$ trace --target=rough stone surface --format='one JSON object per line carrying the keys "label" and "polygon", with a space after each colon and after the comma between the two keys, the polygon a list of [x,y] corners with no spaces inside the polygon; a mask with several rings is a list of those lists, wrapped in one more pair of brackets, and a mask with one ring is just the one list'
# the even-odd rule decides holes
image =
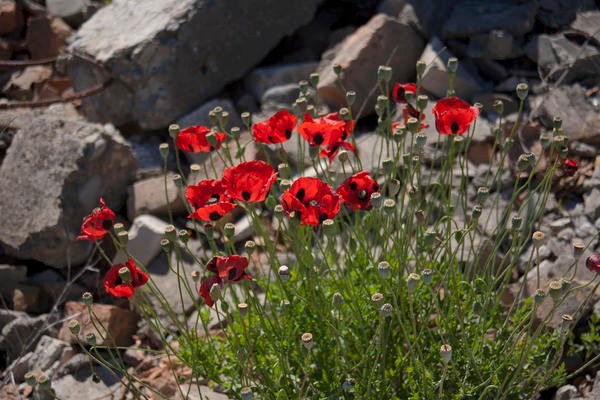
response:
{"label": "rough stone surface", "polygon": [[16,30],[22,25],[23,21],[23,17],[20,9],[17,5],[15,1],[11,0],[0,0],[0,35],[5,35],[10,33]]}
{"label": "rough stone surface", "polygon": [[[127,244],[127,248],[130,255],[137,260],[143,265],[147,265],[161,250],[160,242],[164,237],[164,232],[168,224],[162,220],[151,215],[146,214],[136,217],[129,230],[129,240]],[[119,252],[113,259],[113,263],[122,263],[124,259]]]}
{"label": "rough stone surface", "polygon": [[93,303],[92,307],[95,317],[100,321],[101,325],[95,320],[95,325],[104,327],[101,332],[97,330],[91,320],[90,314],[85,304],[81,302],[71,301],[65,302],[64,313],[64,321],[59,333],[58,338],[69,343],[76,343],[76,339],[69,329],[68,324],[71,319],[78,319],[81,329],[79,336],[85,342],[85,336],[90,333],[94,333],[96,337],[96,343],[99,345],[106,345],[127,346],[132,343],[132,335],[136,332],[138,316],[133,312],[113,305]]}
{"label": "rough stone surface", "polygon": [[0,332],[0,350],[6,350],[9,360],[32,348],[36,345],[39,334],[43,333],[47,327],[48,315],[44,314],[36,317],[31,317],[24,313],[19,313],[16,317],[5,324]]}
{"label": "rough stone surface", "polygon": [[261,99],[261,108],[262,112],[268,114],[269,117],[276,112],[283,109],[290,111],[292,111],[292,105],[299,95],[299,87],[297,83],[291,83],[289,84],[280,85],[272,87],[265,91]]}
{"label": "rough stone surface", "polygon": [[[196,0],[117,0],[100,10],[80,28],[72,43],[72,48],[87,54],[104,63],[119,76],[120,81],[101,94],[85,100],[83,108],[86,114],[94,121],[110,121],[116,124],[134,120],[145,128],[160,128],[166,126],[189,109],[215,95],[228,83],[241,77],[273,48],[283,36],[290,34],[297,28],[309,22],[321,0],[294,2],[244,0],[221,2],[211,2]],[[101,81],[104,72],[79,58],[71,58],[70,71],[76,90]]]}
{"label": "rough stone surface", "polygon": [[540,8],[537,15],[538,20],[545,25],[554,29],[567,27],[569,23],[575,19],[577,13],[596,8],[593,0],[541,0],[539,2]]}
{"label": "rough stone surface", "polygon": [[54,18],[43,15],[30,17],[27,24],[26,44],[30,54],[33,59],[37,59],[57,56],[62,48],[66,45],[66,39],[71,35],[71,30],[69,26],[59,18]]}
{"label": "rough stone surface", "polygon": [[376,72],[379,65],[389,65],[393,69],[392,82],[412,81],[415,77],[415,65],[425,45],[424,41],[413,28],[383,14],[376,14],[370,21],[344,40],[337,48],[337,53],[331,61],[322,61],[319,67],[320,78],[319,93],[324,100],[338,106],[346,106],[345,94],[336,85],[336,76],[331,66],[338,64],[344,68],[343,81],[345,87],[355,91],[357,100],[353,107],[358,111],[362,109],[364,114],[372,114],[377,95],[377,79]]}
{"label": "rough stone surface", "polygon": [[14,311],[26,311],[32,313],[38,313],[48,311],[48,307],[42,300],[42,290],[38,287],[20,284],[14,287],[12,301]]}
{"label": "rough stone surface", "polygon": [[583,33],[594,39],[600,43],[600,11],[596,10],[594,11],[581,12],[576,15],[575,20],[571,24],[571,28],[575,30]]}
{"label": "rough stone surface", "polygon": [[45,66],[31,66],[19,71],[17,71],[12,74],[10,79],[4,86],[3,90],[7,95],[16,100],[30,100],[33,96],[34,87],[49,79],[52,74],[52,68]]}
{"label": "rough stone surface", "polygon": [[264,93],[270,88],[281,85],[293,83],[297,85],[300,80],[307,80],[310,73],[315,72],[318,66],[317,62],[300,63],[280,65],[276,65],[257,68],[250,72],[244,80],[244,84],[248,91],[258,100],[262,98]]}
{"label": "rough stone surface", "polygon": [[0,114],[0,127],[8,127],[17,131],[0,169],[0,214],[11,215],[0,227],[0,241],[8,252],[20,258],[37,260],[51,266],[62,268],[69,263],[78,264],[84,262],[91,247],[87,242],[75,241],[75,237],[80,233],[82,218],[98,205],[99,198],[103,196],[109,207],[117,211],[125,196],[125,189],[135,174],[136,162],[128,145],[117,131],[110,125],[103,126],[72,118],[64,118],[51,112],[42,111],[14,116],[10,114]]}
{"label": "rough stone surface", "polygon": [[59,367],[59,366],[73,355],[72,349],[69,343],[45,335],[40,338],[35,350],[16,360],[6,370],[11,371],[17,383],[23,382],[25,373],[33,370],[42,372],[49,376],[53,376],[53,374]]}
{"label": "rough stone surface", "polygon": [[570,140],[578,140],[593,144],[600,144],[600,114],[590,99],[586,96],[585,89],[578,84],[569,86],[560,86],[543,95],[542,102],[536,112],[541,121],[546,127],[551,129],[553,118],[557,116],[562,118],[563,122],[563,128]]}
{"label": "rough stone surface", "polygon": [[102,366],[94,365],[94,372],[98,378],[97,382],[93,380],[87,357],[81,358],[78,357],[77,364],[71,373],[63,374],[57,379],[53,379],[52,383],[52,387],[55,391],[56,397],[62,400],[101,399],[109,399],[116,398],[115,394],[122,388],[122,382],[113,375],[115,374]]}
{"label": "rough stone surface", "polygon": [[537,2],[525,2],[519,3],[505,0],[487,2],[479,1],[465,1],[455,6],[444,24],[441,35],[444,39],[455,38],[467,38],[474,34],[485,32],[494,29],[502,29],[514,35],[522,35],[528,33],[533,27],[538,6]]}
{"label": "rough stone surface", "polygon": [[92,9],[92,5],[90,0],[46,0],[46,7],[49,13],[62,19],[71,25],[76,27],[81,24]]}
{"label": "rough stone surface", "polygon": [[395,18],[399,16],[400,13],[406,4],[406,0],[382,0],[377,9],[377,13],[383,13],[390,16]]}
{"label": "rough stone surface", "polygon": [[6,300],[12,295],[13,290],[14,286],[25,281],[27,272],[27,268],[22,265],[14,265],[0,264],[0,296]]}
{"label": "rough stone surface", "polygon": [[[446,67],[448,59],[453,56],[438,38],[434,37],[426,47],[420,58],[426,63],[426,67],[423,77],[423,89],[439,98],[445,97],[449,82],[448,73]],[[465,63],[459,62],[455,80],[455,89],[456,95],[464,99],[470,99],[477,93],[483,91],[482,86],[481,78],[465,68]]]}
{"label": "rough stone surface", "polygon": [[185,207],[179,196],[179,191],[172,179],[173,174],[168,174],[166,184],[167,191],[169,202],[165,196],[165,181],[163,176],[158,176],[140,180],[134,183],[128,190],[127,211],[127,215],[130,221],[143,214],[168,215],[169,207],[173,213],[178,214],[185,212]]}
{"label": "rough stone surface", "polygon": [[567,385],[560,387],[556,392],[554,398],[554,400],[569,400],[574,398],[577,397],[578,393],[579,393],[577,387],[576,387],[572,385]]}

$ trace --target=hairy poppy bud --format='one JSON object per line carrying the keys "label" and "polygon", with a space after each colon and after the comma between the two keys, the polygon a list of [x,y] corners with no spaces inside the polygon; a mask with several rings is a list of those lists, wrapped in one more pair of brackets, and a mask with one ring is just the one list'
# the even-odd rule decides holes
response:
{"label": "hairy poppy bud", "polygon": [[447,68],[450,73],[456,73],[458,66],[458,61],[456,57],[450,57],[448,60],[447,64]]}
{"label": "hairy poppy bud", "polygon": [[303,346],[308,350],[311,350],[314,345],[313,339],[313,335],[312,334],[307,332],[302,335],[301,338]]}
{"label": "hairy poppy bud", "polygon": [[493,103],[493,108],[496,113],[500,115],[502,115],[504,112],[504,105],[503,101],[499,99],[495,99]]}
{"label": "hairy poppy bud", "polygon": [[180,131],[180,126],[176,124],[171,124],[168,129],[170,136],[174,139],[176,138]]}
{"label": "hairy poppy bud", "polygon": [[88,307],[92,307],[91,306],[93,302],[93,297],[91,293],[89,292],[84,292],[82,296],[82,299],[83,303]]}
{"label": "hairy poppy bud", "polygon": [[528,85],[525,83],[519,83],[516,88],[516,93],[518,98],[522,101],[527,97],[529,88],[528,89]]}
{"label": "hairy poppy bud", "polygon": [[222,294],[221,287],[219,283],[214,283],[211,287],[209,291],[209,294],[212,300],[215,302],[222,299]]}
{"label": "hairy poppy bud", "polygon": [[390,82],[392,75],[392,69],[390,66],[380,65],[378,68],[377,73],[378,81]]}
{"label": "hairy poppy bud", "polygon": [[381,306],[380,311],[383,317],[391,317],[393,312],[393,307],[390,303],[386,303]]}
{"label": "hairy poppy bud", "polygon": [[450,362],[452,355],[452,349],[451,345],[447,344],[445,344],[440,347],[440,355],[444,363],[444,364],[448,364]]}
{"label": "hairy poppy bud", "polygon": [[169,153],[169,145],[166,143],[161,143],[159,146],[159,151],[162,157],[166,159],[168,157]]}
{"label": "hairy poppy bud", "polygon": [[421,276],[415,273],[410,273],[407,279],[407,289],[408,293],[414,293],[421,279]]}
{"label": "hairy poppy bud", "polygon": [[371,297],[371,301],[373,305],[376,309],[378,309],[383,305],[384,297],[382,293],[376,292]]}
{"label": "hairy poppy bud", "polygon": [[391,268],[390,264],[386,261],[380,261],[377,267],[379,274],[382,279],[388,279],[390,275],[391,269]]}
{"label": "hairy poppy bud", "polygon": [[78,335],[80,331],[80,325],[78,320],[74,319],[73,319],[69,321],[68,326],[68,327],[70,331],[73,335]]}
{"label": "hairy poppy bud", "polygon": [[426,268],[421,272],[421,276],[424,284],[428,285],[431,284],[433,276],[433,272],[431,269],[427,268]]}
{"label": "hairy poppy bud", "polygon": [[285,265],[281,265],[278,270],[278,274],[282,281],[286,282],[288,281],[290,277],[290,273],[289,268]]}

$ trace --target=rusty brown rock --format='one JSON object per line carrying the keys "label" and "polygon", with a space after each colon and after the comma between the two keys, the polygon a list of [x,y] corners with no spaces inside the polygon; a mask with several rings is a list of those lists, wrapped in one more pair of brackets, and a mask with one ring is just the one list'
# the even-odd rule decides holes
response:
{"label": "rusty brown rock", "polygon": [[5,35],[11,33],[22,26],[23,22],[23,18],[22,13],[15,1],[9,0],[0,0],[0,35]]}
{"label": "rusty brown rock", "polygon": [[26,43],[32,59],[38,59],[57,56],[62,48],[66,45],[66,39],[71,33],[71,28],[60,19],[47,16],[38,16],[34,17],[30,17],[27,24]]}

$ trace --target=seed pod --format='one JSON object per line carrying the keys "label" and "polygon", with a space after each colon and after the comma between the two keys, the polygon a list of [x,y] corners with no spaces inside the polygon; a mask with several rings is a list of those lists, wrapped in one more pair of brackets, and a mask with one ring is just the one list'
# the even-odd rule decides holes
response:
{"label": "seed pod", "polygon": [[278,274],[282,281],[286,282],[288,281],[290,277],[290,273],[289,268],[285,265],[281,265],[278,270]]}
{"label": "seed pod", "polygon": [[452,355],[452,349],[451,345],[447,344],[445,344],[440,347],[440,355],[444,363],[444,364],[448,364],[450,362]]}
{"label": "seed pod", "polygon": [[313,335],[312,334],[307,332],[302,335],[301,338],[303,346],[308,350],[311,350],[314,345],[313,339]]}
{"label": "seed pod", "polygon": [[391,268],[390,264],[386,261],[381,261],[378,265],[377,267],[379,274],[382,279],[388,279],[390,275],[391,269]]}

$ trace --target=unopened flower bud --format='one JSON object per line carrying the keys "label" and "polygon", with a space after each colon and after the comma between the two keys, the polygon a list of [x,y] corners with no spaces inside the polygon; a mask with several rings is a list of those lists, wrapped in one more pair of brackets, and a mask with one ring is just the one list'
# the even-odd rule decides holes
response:
{"label": "unopened flower bud", "polygon": [[472,211],[471,216],[473,220],[478,220],[480,217],[482,213],[482,207],[479,205],[475,205],[477,206],[474,206]]}
{"label": "unopened flower bud", "polygon": [[528,85],[525,83],[519,83],[516,88],[516,93],[518,98],[522,101],[527,97],[529,88],[528,89]]}
{"label": "unopened flower bud", "polygon": [[562,118],[558,117],[554,117],[553,122],[553,128],[556,130],[558,130],[562,128],[562,124],[563,122]]}
{"label": "unopened flower bud", "polygon": [[225,236],[229,239],[231,239],[235,233],[235,225],[232,223],[226,223],[224,226],[224,232]]}
{"label": "unopened flower bud", "polygon": [[346,100],[348,104],[348,105],[352,106],[354,103],[356,99],[356,92],[352,90],[346,92]]}
{"label": "unopened flower bud", "polygon": [[95,346],[97,342],[96,337],[97,336],[93,333],[89,333],[85,335],[85,340],[87,344],[91,346]]}
{"label": "unopened flower bud", "polygon": [[540,304],[543,302],[546,296],[546,292],[545,291],[541,289],[537,289],[534,294],[534,302],[539,305]]}
{"label": "unopened flower bud", "polygon": [[421,277],[424,284],[428,285],[431,284],[433,277],[433,270],[429,269],[430,268],[425,268],[421,273]]}
{"label": "unopened flower bud", "polygon": [[242,112],[240,116],[243,122],[248,129],[249,129],[250,125],[252,124],[251,115],[249,112]]}
{"label": "unopened flower bud", "polygon": [[417,98],[416,102],[417,110],[421,112],[423,112],[427,106],[428,102],[428,96],[426,95],[419,95]]}
{"label": "unopened flower bud", "polygon": [[561,296],[562,296],[563,290],[563,283],[559,280],[552,280],[554,281],[550,282],[548,291],[554,302],[555,302],[559,301]]}
{"label": "unopened flower bud", "polygon": [[532,239],[534,247],[538,249],[544,244],[545,240],[545,235],[544,233],[540,231],[533,232]]}
{"label": "unopened flower bud", "polygon": [[371,301],[373,306],[377,309],[378,309],[383,305],[384,297],[382,293],[376,292],[371,297]]}
{"label": "unopened flower bud", "polygon": [[38,387],[43,390],[50,390],[51,388],[51,381],[49,377],[45,374],[42,374],[38,376],[37,381]]}
{"label": "unopened flower bud", "polygon": [[210,145],[211,147],[216,149],[217,145],[217,139],[216,135],[214,131],[211,131],[205,135],[207,141]]}
{"label": "unopened flower bud", "polygon": [[485,187],[479,187],[477,191],[477,203],[482,204],[486,201],[489,195],[489,188],[484,186]]}
{"label": "unopened flower bud", "polygon": [[436,232],[432,230],[428,229],[424,234],[424,245],[428,247],[432,245],[436,237]]}
{"label": "unopened flower bud", "polygon": [[68,327],[70,331],[73,335],[78,335],[80,331],[80,324],[78,320],[74,319],[73,319],[69,321],[68,326]]}
{"label": "unopened flower bud", "polygon": [[448,364],[450,362],[452,355],[452,349],[451,345],[447,344],[445,344],[440,347],[440,355],[444,363],[444,364]]}
{"label": "unopened flower bud", "polygon": [[163,238],[160,242],[161,249],[166,253],[168,253],[170,250],[171,243],[169,239]]}
{"label": "unopened flower bud", "polygon": [[24,376],[25,381],[28,385],[33,387],[37,384],[37,380],[35,375],[33,372],[29,371]]}
{"label": "unopened flower bud", "polygon": [[238,307],[238,311],[239,311],[242,318],[242,320],[245,316],[247,312],[248,308],[248,304],[246,303],[239,303],[237,307]]}
{"label": "unopened flower bud", "polygon": [[377,72],[377,76],[379,81],[389,82],[391,80],[392,76],[392,68],[389,66],[380,65],[378,68]]}
{"label": "unopened flower bud", "polygon": [[290,278],[290,272],[289,268],[285,265],[281,265],[278,270],[278,274],[281,279],[283,282],[287,282]]}
{"label": "unopened flower bud", "polygon": [[84,304],[88,307],[92,307],[91,306],[93,302],[93,297],[91,293],[89,292],[84,292],[82,295],[82,300]]}
{"label": "unopened flower bud", "polygon": [[334,309],[339,310],[342,308],[344,301],[344,299],[340,292],[335,292],[333,295],[332,300],[332,304]]}
{"label": "unopened flower bud", "polygon": [[335,74],[339,76],[343,71],[343,67],[339,64],[334,64],[333,66],[333,70]]}
{"label": "unopened flower bud", "polygon": [[415,133],[417,132],[420,127],[420,122],[415,117],[411,117],[406,121],[406,125],[409,131],[414,134]]}
{"label": "unopened flower bud", "polygon": [[416,64],[416,71],[419,78],[422,77],[423,74],[426,68],[426,63],[422,60],[418,60]]}
{"label": "unopened flower bud", "polygon": [[168,129],[171,138],[175,139],[178,135],[180,131],[180,126],[176,124],[171,124]]}
{"label": "unopened flower bud", "polygon": [[169,153],[169,145],[166,143],[161,143],[159,146],[159,151],[162,157],[166,159],[168,157]]}
{"label": "unopened flower bud", "polygon": [[577,260],[583,255],[585,248],[585,244],[582,242],[578,240],[574,241],[573,240],[572,246],[573,244],[573,257]]}
{"label": "unopened flower bud", "polygon": [[377,267],[379,274],[382,279],[388,279],[390,275],[391,269],[391,268],[390,264],[386,261],[380,261]]}
{"label": "unopened flower bud", "polygon": [[411,273],[408,275],[407,282],[407,289],[408,293],[414,293],[421,279],[421,276],[415,273]]}
{"label": "unopened flower bud", "polygon": [[381,315],[386,318],[389,317],[391,317],[393,313],[393,307],[390,303],[386,303],[382,305],[380,309]]}
{"label": "unopened flower bud", "polygon": [[307,332],[302,335],[301,338],[303,346],[308,350],[311,350],[314,345],[313,339],[313,335],[312,334]]}
{"label": "unopened flower bud", "polygon": [[193,282],[198,282],[200,279],[201,274],[199,270],[193,270],[191,273],[191,275]]}
{"label": "unopened flower bud", "polygon": [[493,103],[493,108],[496,113],[500,115],[502,115],[504,112],[504,105],[503,101],[499,99],[495,99]]}
{"label": "unopened flower bud", "polygon": [[211,287],[209,291],[209,294],[212,300],[215,302],[222,299],[222,294],[221,285],[218,283],[214,283]]}
{"label": "unopened flower bud", "polygon": [[370,200],[373,207],[377,208],[381,207],[381,206],[383,202],[383,198],[380,192],[373,192],[370,196]]}
{"label": "unopened flower bud", "polygon": [[250,256],[251,256],[255,250],[256,248],[256,244],[253,240],[249,240],[245,242],[245,249],[249,257]]}
{"label": "unopened flower bud", "polygon": [[126,267],[121,267],[118,271],[119,276],[123,282],[127,283],[127,284],[131,283],[131,272],[129,268],[125,266]]}

